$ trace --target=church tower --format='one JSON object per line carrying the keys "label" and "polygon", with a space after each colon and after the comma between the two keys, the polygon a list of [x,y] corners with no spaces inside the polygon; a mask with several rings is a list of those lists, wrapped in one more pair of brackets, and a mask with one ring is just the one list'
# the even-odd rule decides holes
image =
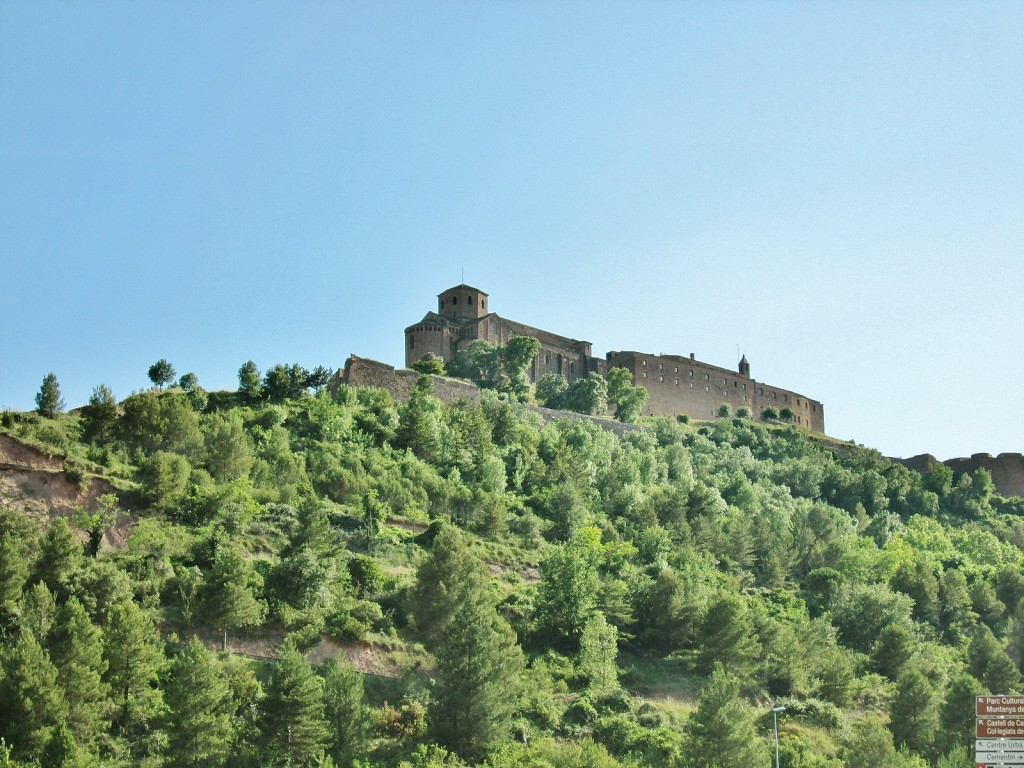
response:
{"label": "church tower", "polygon": [[750,366],[745,355],[743,355],[739,363],[739,367],[738,371],[740,375],[745,377],[750,378]]}
{"label": "church tower", "polygon": [[488,314],[487,304],[488,294],[470,286],[463,284],[449,289],[438,295],[438,312],[441,316],[452,320],[459,321],[478,319]]}

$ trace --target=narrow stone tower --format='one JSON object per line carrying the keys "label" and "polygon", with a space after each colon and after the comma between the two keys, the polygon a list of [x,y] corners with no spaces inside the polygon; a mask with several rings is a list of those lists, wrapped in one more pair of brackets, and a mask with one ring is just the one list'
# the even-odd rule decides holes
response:
{"label": "narrow stone tower", "polygon": [[743,355],[739,363],[738,371],[740,375],[745,377],[750,378],[750,366],[745,355]]}

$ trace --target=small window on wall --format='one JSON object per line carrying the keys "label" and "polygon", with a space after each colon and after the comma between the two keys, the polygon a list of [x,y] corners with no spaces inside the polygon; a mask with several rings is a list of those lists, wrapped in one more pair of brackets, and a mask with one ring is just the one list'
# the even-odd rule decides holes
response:
{"label": "small window on wall", "polygon": [[680,383],[678,378],[674,379],[674,383],[677,387],[679,384]]}
{"label": "small window on wall", "polygon": [[441,299],[440,304],[441,308],[444,308],[445,304],[445,300],[443,299]]}
{"label": "small window on wall", "polygon": [[485,300],[481,299],[481,300],[480,304],[481,308],[485,308]]}
{"label": "small window on wall", "polygon": [[467,305],[471,305],[473,303],[473,299],[472,296],[467,296],[466,303]]}
{"label": "small window on wall", "polygon": [[643,372],[642,374],[642,378],[647,378],[647,372]]}
{"label": "small window on wall", "polygon": [[659,363],[658,368],[660,369],[658,370],[663,370],[663,364]]}
{"label": "small window on wall", "polygon": [[727,385],[727,378],[723,378],[722,382],[723,386]]}
{"label": "small window on wall", "polygon": [[705,386],[705,391],[707,392],[711,391],[710,390],[709,386]]}
{"label": "small window on wall", "polygon": [[664,381],[664,376],[660,375],[659,377],[659,381],[662,382]]}
{"label": "small window on wall", "polygon": [[692,382],[690,382],[689,385],[690,388],[694,388],[694,383]]}
{"label": "small window on wall", "polygon": [[688,376],[691,377],[693,377],[694,376],[694,372],[691,368],[688,372]]}
{"label": "small window on wall", "polygon": [[708,373],[705,373],[704,376],[705,380],[709,380],[709,378],[710,378]]}
{"label": "small window on wall", "polygon": [[647,361],[645,360],[643,360],[641,364],[644,367],[648,366],[647,365]]}
{"label": "small window on wall", "polygon": [[452,300],[452,305],[456,305],[457,303],[457,297],[453,297]]}

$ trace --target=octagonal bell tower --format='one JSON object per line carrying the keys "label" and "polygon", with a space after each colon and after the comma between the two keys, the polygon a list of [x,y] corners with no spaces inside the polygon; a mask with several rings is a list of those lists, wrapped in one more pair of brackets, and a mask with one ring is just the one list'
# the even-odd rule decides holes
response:
{"label": "octagonal bell tower", "polygon": [[485,316],[489,311],[487,307],[488,294],[465,284],[461,284],[445,291],[438,295],[438,313],[443,317],[457,321],[473,320]]}

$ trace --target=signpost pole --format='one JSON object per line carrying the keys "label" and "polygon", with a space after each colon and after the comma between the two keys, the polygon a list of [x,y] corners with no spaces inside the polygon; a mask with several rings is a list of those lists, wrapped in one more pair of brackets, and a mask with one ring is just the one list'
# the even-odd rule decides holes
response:
{"label": "signpost pole", "polygon": [[778,717],[778,714],[786,711],[785,706],[781,706],[772,707],[774,730],[775,754],[775,768],[780,768],[779,755]]}

